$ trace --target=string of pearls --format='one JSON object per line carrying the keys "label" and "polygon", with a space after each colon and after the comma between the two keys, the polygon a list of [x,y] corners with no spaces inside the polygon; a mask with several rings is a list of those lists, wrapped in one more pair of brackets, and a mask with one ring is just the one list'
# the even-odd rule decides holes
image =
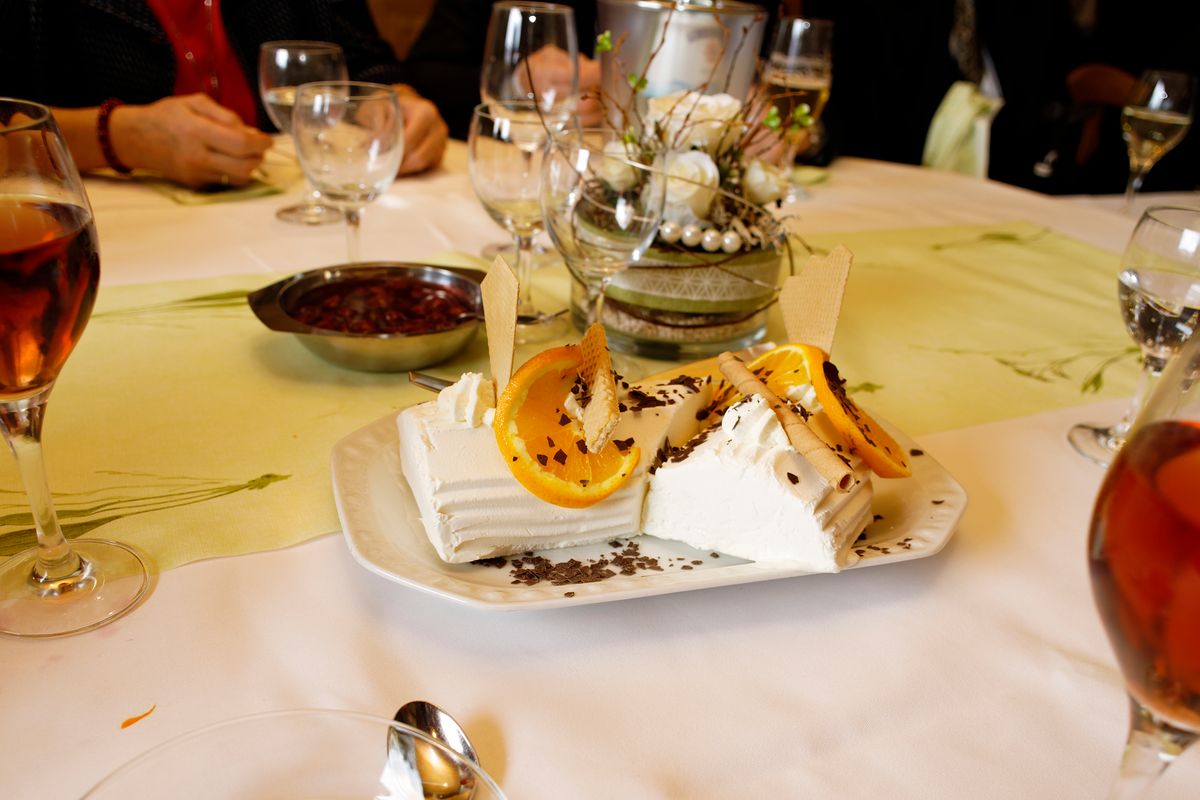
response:
{"label": "string of pearls", "polygon": [[661,224],[658,234],[668,244],[680,242],[689,247],[699,246],[710,253],[719,250],[732,255],[742,249],[743,243],[742,236],[735,230],[720,231],[714,228],[704,228],[694,223],[682,226],[678,223],[669,221]]}

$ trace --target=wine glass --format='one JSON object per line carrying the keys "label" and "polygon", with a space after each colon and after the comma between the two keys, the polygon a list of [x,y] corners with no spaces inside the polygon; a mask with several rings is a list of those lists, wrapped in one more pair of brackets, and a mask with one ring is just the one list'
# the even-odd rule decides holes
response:
{"label": "wine glass", "polygon": [[778,23],[762,78],[765,103],[775,106],[787,146],[780,163],[790,166],[795,160],[801,147],[809,143],[812,129],[819,123],[829,97],[832,78],[832,57],[833,23],[829,20],[785,17]]}
{"label": "wine glass", "polygon": [[1105,467],[1123,444],[1130,425],[1151,385],[1200,322],[1200,209],[1160,206],[1148,208],[1139,220],[1122,255],[1118,277],[1118,298],[1126,329],[1141,349],[1141,377],[1131,405],[1122,419],[1111,427],[1083,424],[1074,426],[1067,437],[1078,452]]}
{"label": "wine glass", "polygon": [[[292,131],[292,114],[297,88],[301,84],[318,81],[345,80],[349,78],[345,57],[341,46],[328,42],[299,40],[268,41],[261,45],[258,70],[259,91],[269,117],[280,131],[290,135]],[[304,202],[279,209],[275,214],[278,219],[291,223],[317,225],[339,222],[344,215],[336,208],[322,203],[320,192],[311,186]]]}
{"label": "wine glass", "polygon": [[613,277],[639,259],[653,242],[662,218],[667,180],[662,169],[662,156],[637,142],[634,138],[611,130],[575,129],[559,132],[548,142],[542,173],[542,208],[550,237],[574,277],[584,285],[587,299],[582,327],[603,320],[604,291]]}
{"label": "wine glass", "polygon": [[521,321],[517,329],[518,342],[540,341],[559,333],[562,326],[545,320],[537,311],[530,297],[530,275],[533,257],[533,237],[545,229],[540,201],[542,159],[545,150],[546,130],[540,119],[525,114],[518,103],[506,107],[517,112],[511,116],[494,114],[486,103],[475,107],[468,138],[468,164],[471,181],[477,196],[493,220],[513,236],[516,249],[516,273],[519,288],[518,311]]}
{"label": "wine glass", "polygon": [[[579,87],[578,44],[573,11],[570,7],[557,4],[506,0],[493,5],[485,40],[484,58],[480,76],[480,97],[493,114],[541,121],[547,129],[560,129],[573,115],[578,101]],[[511,242],[489,244],[483,250],[484,257],[490,260],[499,254],[509,252],[513,246]],[[530,305],[529,283],[518,275],[523,305]],[[531,150],[522,150],[527,162],[532,160]],[[534,244],[535,253],[541,248]]]}
{"label": "wine glass", "polygon": [[1157,70],[1148,70],[1142,73],[1121,113],[1123,135],[1127,145],[1130,164],[1130,173],[1125,196],[1127,210],[1132,211],[1135,193],[1140,190],[1145,177],[1159,159],[1175,147],[1187,133],[1192,121],[1196,81],[1192,76],[1182,73]]}
{"label": "wine glass", "polygon": [[105,624],[134,608],[150,586],[146,566],[135,552],[122,544],[96,539],[67,540],[58,521],[43,462],[41,435],[47,401],[60,371],[86,326],[94,303],[99,279],[99,254],[93,218],[85,190],[52,115],[46,106],[0,97],[0,427],[14,455],[31,507],[37,546],[12,556],[0,566],[0,632],[16,636],[48,637],[88,631]]}
{"label": "wine glass", "polygon": [[1094,598],[1122,672],[1130,703],[1130,725],[1120,771],[1109,796],[1114,799],[1139,797],[1172,761],[1200,737],[1200,639],[1196,632],[1196,604],[1200,580],[1200,337],[1192,337],[1163,376],[1106,476],[1095,505],[1087,553]]}
{"label": "wine glass", "polygon": [[347,226],[348,261],[354,263],[360,261],[359,232],[363,208],[391,186],[403,157],[403,117],[397,94],[391,87],[379,84],[347,81],[329,81],[304,84],[298,88],[293,115],[293,130],[300,164],[311,182],[330,202],[343,211]]}

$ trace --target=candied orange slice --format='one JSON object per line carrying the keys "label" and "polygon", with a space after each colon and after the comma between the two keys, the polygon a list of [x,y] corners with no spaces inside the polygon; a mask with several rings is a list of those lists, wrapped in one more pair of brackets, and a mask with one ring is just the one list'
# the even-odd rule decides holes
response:
{"label": "candied orange slice", "polygon": [[836,428],[848,441],[852,449],[879,477],[896,478],[911,476],[911,470],[902,448],[888,432],[848,397],[845,391],[845,382],[821,349],[808,345],[789,345],[797,350],[804,362],[804,367],[818,399],[825,413]]}
{"label": "candied orange slice", "polygon": [[574,508],[587,507],[611,495],[631,478],[640,458],[640,449],[625,442],[610,441],[596,452],[588,451],[582,424],[564,409],[566,398],[574,389],[581,405],[586,408],[586,387],[580,373],[585,367],[580,346],[568,345],[544,351],[523,364],[512,377],[498,400],[493,426],[499,450],[513,475],[532,494],[551,504]]}

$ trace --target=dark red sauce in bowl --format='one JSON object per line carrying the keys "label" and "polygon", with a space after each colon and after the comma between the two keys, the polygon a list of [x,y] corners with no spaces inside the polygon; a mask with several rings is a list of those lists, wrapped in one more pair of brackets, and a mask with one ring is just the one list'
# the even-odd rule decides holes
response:
{"label": "dark red sauce in bowl", "polygon": [[349,279],[309,290],[299,297],[290,310],[290,315],[298,321],[316,328],[357,335],[426,334],[450,329],[475,316],[472,301],[456,288],[409,277],[374,277]]}

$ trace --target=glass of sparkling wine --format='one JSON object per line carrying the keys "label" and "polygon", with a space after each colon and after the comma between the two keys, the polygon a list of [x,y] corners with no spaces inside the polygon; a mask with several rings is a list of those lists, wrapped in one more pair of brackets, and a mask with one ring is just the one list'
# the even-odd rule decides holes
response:
{"label": "glass of sparkling wine", "polygon": [[29,532],[36,534],[37,545],[0,563],[0,633],[26,637],[51,637],[87,631],[105,625],[133,608],[145,596],[149,583],[146,566],[136,552],[119,543],[97,539],[67,539],[59,523],[44,466],[41,443],[42,425],[49,394],[90,317],[99,282],[99,255],[92,213],[85,190],[50,110],[41,105],[0,97],[0,427],[13,454],[30,503]]}
{"label": "glass of sparkling wine", "polygon": [[[300,40],[265,41],[260,48],[258,78],[260,95],[271,120],[281,132],[290,135],[292,131],[292,114],[297,88],[301,84],[319,81],[347,80],[349,76],[343,50],[339,45],[328,42]],[[310,186],[304,202],[279,209],[275,214],[278,219],[290,223],[316,225],[340,222],[343,218],[342,212],[331,204],[322,204],[320,191]]]}
{"label": "glass of sparkling wine", "polygon": [[793,123],[808,116],[814,126],[819,122],[829,97],[832,78],[833,23],[828,20],[785,17],[778,24],[762,78],[768,102],[776,107],[783,127],[787,147],[781,163],[788,165],[793,163],[801,148],[808,144],[812,127],[793,128]]}
{"label": "glass of sparkling wine", "polygon": [[1124,443],[1131,424],[1149,390],[1171,358],[1189,338],[1200,321],[1200,209],[1161,206],[1148,208],[1138,222],[1122,256],[1118,278],[1118,299],[1126,329],[1141,349],[1142,370],[1138,388],[1126,415],[1113,426],[1082,424],[1072,427],[1068,438],[1078,452],[1102,465],[1107,465]]}
{"label": "glass of sparkling wine", "polygon": [[1119,773],[1109,796],[1114,800],[1139,797],[1175,758],[1184,752],[1200,736],[1200,638],[1196,629],[1200,603],[1200,428],[1200,337],[1192,337],[1166,372],[1140,414],[1124,448],[1117,455],[1103,483],[1095,505],[1087,553],[1094,598],[1126,683],[1130,709],[1128,737]]}
{"label": "glass of sparkling wine", "polygon": [[1135,193],[1140,190],[1145,177],[1157,162],[1184,138],[1192,123],[1196,81],[1192,76],[1177,72],[1148,70],[1141,75],[1122,111],[1121,118],[1124,138],[1127,144],[1130,166],[1130,173],[1125,196],[1127,209],[1132,212]]}
{"label": "glass of sparkling wine", "polygon": [[522,113],[518,104],[510,104],[507,108],[518,112],[512,115],[496,115],[484,103],[475,108],[468,137],[468,166],[472,185],[478,198],[493,220],[513,236],[517,256],[515,271],[519,283],[525,279],[518,309],[524,324],[518,324],[517,337],[520,342],[542,341],[562,332],[562,326],[542,321],[536,312],[526,290],[533,257],[533,237],[545,230],[544,218],[540,202],[541,170],[545,147],[546,129],[536,115],[530,117]]}

